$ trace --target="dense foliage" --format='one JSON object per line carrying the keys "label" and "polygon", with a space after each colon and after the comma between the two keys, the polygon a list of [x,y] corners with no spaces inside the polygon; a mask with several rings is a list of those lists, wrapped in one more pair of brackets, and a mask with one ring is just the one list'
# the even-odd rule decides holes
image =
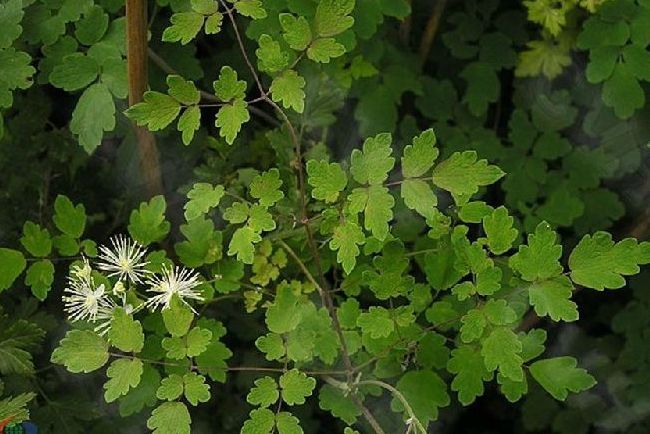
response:
{"label": "dense foliage", "polygon": [[[0,207],[0,427],[31,420],[45,433],[148,432],[170,434],[214,432],[251,434],[480,432],[648,433],[650,300],[642,267],[650,262],[647,204],[650,185],[644,158],[650,133],[645,93],[650,79],[650,3],[646,0],[534,0],[510,3],[497,0],[158,0],[149,2],[149,90],[126,101],[135,79],[127,61],[127,21],[124,0],[0,0],[0,167],[3,172]],[[153,144],[160,156],[142,155],[144,143]],[[144,173],[146,167],[162,180],[163,188]]]}

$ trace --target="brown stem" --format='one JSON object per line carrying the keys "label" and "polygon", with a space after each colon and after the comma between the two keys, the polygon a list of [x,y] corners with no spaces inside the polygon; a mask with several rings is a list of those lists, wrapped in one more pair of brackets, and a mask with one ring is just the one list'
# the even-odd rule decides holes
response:
{"label": "brown stem", "polygon": [[445,8],[447,0],[437,0],[434,5],[432,13],[427,22],[421,41],[419,49],[419,55],[420,63],[424,66],[429,54],[438,29],[439,27],[440,19]]}
{"label": "brown stem", "polygon": [[[148,89],[147,60],[147,31],[148,27],[147,18],[147,2],[143,0],[126,0],[126,16],[127,24],[126,28],[129,95],[129,107],[142,101],[144,92]],[[134,124],[140,162],[140,169],[148,196],[155,196],[163,193],[163,189],[159,158],[154,135],[144,127],[140,127]]]}

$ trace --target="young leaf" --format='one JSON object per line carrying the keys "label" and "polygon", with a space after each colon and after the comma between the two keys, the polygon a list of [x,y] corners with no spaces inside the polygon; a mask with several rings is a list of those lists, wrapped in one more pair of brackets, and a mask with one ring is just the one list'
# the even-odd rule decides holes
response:
{"label": "young leaf", "polygon": [[586,390],[592,387],[596,384],[596,380],[585,370],[577,367],[577,360],[571,357],[559,357],[555,358],[540,360],[534,363],[530,367],[530,372],[533,377],[543,388],[557,400],[564,401],[567,397],[569,391],[576,393]]}
{"label": "young leaf", "polygon": [[266,34],[262,34],[258,41],[259,47],[255,53],[258,59],[258,65],[260,70],[270,73],[279,72],[288,66],[289,58],[288,53],[284,52],[278,42],[274,41],[272,37]]}
{"label": "young leaf", "polygon": [[274,412],[266,408],[260,408],[250,412],[250,418],[245,421],[240,433],[241,434],[271,434],[271,432],[274,428],[275,424],[275,416]]}
{"label": "young leaf", "polygon": [[161,383],[156,392],[156,396],[158,399],[171,401],[175,400],[183,394],[184,386],[183,377],[177,374],[171,374],[162,380]]}
{"label": "young leaf", "polygon": [[19,239],[24,248],[32,255],[36,257],[44,257],[50,254],[52,247],[52,240],[49,231],[45,228],[41,228],[41,226],[30,221],[26,221],[23,226],[23,236]]}
{"label": "young leaf", "polygon": [[99,65],[93,58],[81,53],[74,53],[64,57],[61,63],[55,66],[49,76],[49,80],[52,85],[68,92],[74,91],[85,88],[96,79],[100,71]]}
{"label": "young leaf", "polygon": [[395,325],[389,311],[382,307],[376,306],[371,306],[367,312],[361,313],[357,320],[357,325],[362,329],[363,333],[368,335],[371,339],[376,339],[389,336],[393,332]]}
{"label": "young leaf", "polygon": [[493,374],[486,369],[483,359],[480,353],[470,346],[464,345],[452,351],[450,360],[447,365],[447,370],[455,376],[451,384],[451,390],[458,392],[458,399],[465,407],[475,401],[476,397],[483,395],[484,391],[483,383],[492,379]]}
{"label": "young leaf", "polygon": [[236,255],[238,260],[246,264],[252,264],[254,259],[254,243],[259,243],[262,239],[260,235],[247,225],[239,228],[234,232],[229,245],[228,254],[230,256]]}
{"label": "young leaf", "polygon": [[53,220],[57,228],[62,232],[74,238],[80,238],[84,232],[86,220],[85,208],[83,204],[74,205],[66,196],[58,195],[55,201],[54,206],[55,213]]}
{"label": "young leaf", "polygon": [[367,191],[368,196],[364,214],[364,225],[367,230],[371,231],[374,237],[382,242],[388,235],[389,231],[389,227],[388,223],[393,219],[393,214],[392,209],[395,204],[394,198],[386,187],[375,185],[371,185]]}
{"label": "young leaf", "polygon": [[346,52],[345,46],[339,43],[333,38],[320,38],[313,41],[309,46],[307,50],[307,57],[312,60],[319,63],[329,63],[332,58],[336,58],[341,56]]}
{"label": "young leaf", "polygon": [[170,306],[162,311],[162,315],[165,326],[168,332],[175,337],[181,337],[187,334],[194,318],[194,315],[191,310],[179,297],[175,295],[171,299]]}
{"label": "young leaf", "polygon": [[201,354],[206,350],[209,343],[212,337],[212,331],[198,327],[194,327],[186,336],[187,354],[188,357],[193,357],[197,356]]}
{"label": "young leaf", "polygon": [[424,181],[416,179],[406,179],[402,182],[400,192],[406,206],[422,215],[426,219],[435,221],[437,208],[437,197],[429,185]]}
{"label": "young leaf", "polygon": [[54,280],[54,266],[50,260],[42,260],[33,263],[27,270],[25,278],[25,284],[31,287],[32,292],[35,297],[40,300],[45,300]]}
{"label": "young leaf", "polygon": [[278,430],[278,434],[304,434],[304,432],[300,426],[300,422],[298,418],[287,412],[279,412],[276,417],[276,426]]}
{"label": "young leaf", "polygon": [[169,75],[166,80],[168,87],[168,94],[180,103],[184,105],[194,105],[199,103],[200,99],[200,94],[193,82],[189,81],[178,75]]}
{"label": "young leaf", "polygon": [[189,145],[194,137],[195,132],[200,128],[201,111],[198,106],[192,106],[185,109],[184,111],[178,119],[177,130],[182,133],[182,140],[185,145]]}
{"label": "young leaf", "polygon": [[184,393],[187,400],[191,405],[196,406],[200,403],[207,402],[209,401],[211,396],[209,384],[204,383],[206,378],[193,372],[183,375],[184,389]]}

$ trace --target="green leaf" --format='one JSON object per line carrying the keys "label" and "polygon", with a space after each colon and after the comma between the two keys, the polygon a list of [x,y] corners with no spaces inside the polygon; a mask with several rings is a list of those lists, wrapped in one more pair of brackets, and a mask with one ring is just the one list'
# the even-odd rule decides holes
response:
{"label": "green leaf", "polygon": [[623,55],[625,62],[629,69],[636,78],[640,80],[650,80],[650,52],[643,46],[632,44],[626,46],[623,50]]}
{"label": "green leaf", "polygon": [[436,137],[433,130],[429,129],[414,138],[412,145],[407,145],[404,149],[401,161],[403,175],[407,178],[414,177],[420,177],[430,170],[439,154],[439,150],[436,147]]}
{"label": "green leaf", "polygon": [[120,416],[124,417],[139,413],[146,407],[151,407],[155,405],[157,401],[156,395],[156,391],[160,383],[160,375],[156,369],[150,366],[145,364],[143,368],[140,384],[126,395],[119,399],[119,408]]}
{"label": "green leaf", "polygon": [[258,66],[261,71],[271,73],[278,72],[286,68],[289,63],[289,54],[283,51],[279,43],[270,36],[266,34],[260,36],[258,41],[259,47],[255,53],[258,59]]}
{"label": "green leaf", "polygon": [[577,284],[598,290],[622,288],[625,284],[624,276],[637,274],[640,270],[638,266],[641,261],[638,256],[639,248],[635,239],[627,238],[617,243],[612,240],[611,234],[604,232],[597,232],[592,235],[585,235],[572,252],[568,261],[571,272],[571,279]]}
{"label": "green leaf", "polygon": [[283,32],[283,37],[289,46],[291,48],[297,51],[304,51],[309,45],[312,40],[312,34],[310,25],[306,18],[300,16],[296,18],[293,15],[286,13],[279,14],[279,19]]}
{"label": "green leaf", "polygon": [[522,345],[516,334],[512,330],[505,328],[495,328],[488,337],[483,340],[482,345],[481,353],[484,359],[485,366],[490,372],[498,369],[503,376],[515,381],[522,381],[524,377],[522,367],[523,361],[521,357]]}
{"label": "green leaf", "polygon": [[179,360],[183,359],[187,357],[187,348],[185,343],[182,338],[170,337],[166,337],[162,339],[161,346],[166,352],[166,357],[169,359]]}
{"label": "green leaf", "polygon": [[188,221],[196,218],[208,213],[211,209],[216,207],[225,193],[225,191],[222,185],[213,186],[208,183],[196,183],[187,194],[189,201],[184,205],[185,213],[185,217]]}
{"label": "green leaf", "polygon": [[136,241],[145,246],[164,239],[170,230],[170,223],[165,219],[166,203],[164,196],[158,195],[146,202],[141,203],[138,210],[133,210],[130,216],[128,228],[129,233]]}
{"label": "green leaf", "polygon": [[194,105],[199,103],[200,99],[200,94],[193,82],[189,81],[178,75],[168,75],[166,81],[169,88],[168,94],[179,102],[184,105]]}
{"label": "green leaf", "polygon": [[178,296],[174,295],[171,300],[169,308],[163,310],[162,315],[165,326],[168,332],[175,337],[181,337],[187,334],[194,318],[194,315],[191,310]]}
{"label": "green leaf", "polygon": [[624,63],[619,63],[615,68],[611,78],[604,83],[602,90],[602,98],[607,106],[613,108],[616,116],[622,119],[630,118],[636,110],[642,108],[645,103],[645,94],[637,79],[633,74],[630,67]]}
{"label": "green leaf", "polygon": [[29,410],[27,406],[31,400],[35,398],[37,394],[31,393],[23,393],[14,397],[8,397],[0,400],[0,420],[4,422],[10,421],[13,425],[4,431],[7,432],[15,426],[20,427],[20,423],[29,419]]}
{"label": "green leaf", "polygon": [[284,343],[281,336],[274,333],[270,333],[266,335],[259,337],[255,342],[256,347],[265,354],[265,358],[270,361],[274,360],[278,360],[285,355],[285,350]]}
{"label": "green leaf", "polygon": [[484,217],[492,214],[493,208],[482,201],[476,201],[474,202],[469,202],[463,205],[459,211],[458,215],[460,219],[464,222],[469,223],[481,223]]}
{"label": "green leaf", "polygon": [[239,434],[270,434],[274,428],[275,424],[275,414],[270,410],[266,408],[260,408],[250,412],[250,418],[244,422],[244,424]]}
{"label": "green leaf", "polygon": [[568,322],[577,320],[579,316],[577,306],[571,299],[573,286],[569,278],[565,276],[558,276],[551,279],[541,281],[531,284],[529,291],[529,300],[538,316],[549,316],[555,321],[563,320]]}
{"label": "green leaf", "polygon": [[61,341],[59,346],[53,352],[51,358],[51,362],[63,365],[72,373],[91,372],[100,368],[108,361],[108,343],[100,336],[94,332],[86,330],[70,330]]}
{"label": "green leaf", "polygon": [[509,261],[510,267],[520,273],[523,279],[529,281],[542,280],[550,278],[561,274],[563,268],[559,262],[562,252],[562,246],[556,243],[557,235],[546,222],[542,222],[536,228],[534,233],[528,235],[528,245],[520,245],[517,253],[512,256]]}
{"label": "green leaf", "polygon": [[[446,406],[450,404],[450,398],[447,392],[447,388],[446,384],[435,372],[426,370],[421,370],[417,371],[410,371],[404,374],[397,383],[396,387],[402,394],[411,407],[416,416],[423,426],[427,427],[430,421],[435,421],[438,417],[438,408]],[[395,410],[400,411],[404,410],[401,402],[394,396],[391,407]]]}
{"label": "green leaf", "polygon": [[81,204],[75,205],[66,196],[58,195],[54,203],[55,216],[53,216],[53,220],[57,228],[62,232],[74,238],[80,238],[84,232],[86,221],[85,207]]}
{"label": "green leaf", "polygon": [[109,340],[113,346],[124,352],[140,353],[144,345],[144,335],[140,322],[134,319],[122,307],[117,307],[113,312],[110,329],[108,334]]}
{"label": "green leaf", "polygon": [[280,378],[279,383],[282,389],[282,398],[288,405],[305,404],[305,398],[311,396],[312,393],[316,385],[316,380],[295,369],[292,369],[283,374]]}
{"label": "green leaf", "polygon": [[235,99],[244,99],[247,86],[246,82],[242,80],[238,80],[237,72],[229,66],[225,66],[221,68],[218,80],[214,81],[213,86],[216,95],[221,101],[228,102]]}
{"label": "green leaf", "polygon": [[153,431],[153,434],[190,434],[190,430],[191,418],[186,406],[180,402],[165,402],[156,408],[147,422],[147,427]]}
{"label": "green leaf", "polygon": [[194,137],[195,132],[200,128],[201,111],[198,106],[192,106],[187,108],[186,108],[178,119],[177,130],[182,133],[182,140],[185,145],[189,145]]}
{"label": "green leaf", "polygon": [[372,339],[376,339],[389,336],[393,331],[395,327],[395,324],[388,310],[382,307],[376,306],[371,306],[368,311],[360,314],[357,320],[357,325],[362,329],[363,333],[369,335]]}
{"label": "green leaf", "polygon": [[21,243],[26,250],[32,255],[36,257],[43,257],[47,256],[51,253],[52,245],[52,240],[49,231],[41,226],[30,221],[26,221],[23,226],[23,235],[20,240]]}
{"label": "green leaf", "polygon": [[319,397],[319,407],[323,410],[331,412],[332,415],[344,421],[348,424],[354,424],[361,412],[349,396],[343,394],[341,390],[329,384],[325,384],[320,390]]}
{"label": "green leaf", "polygon": [[377,185],[382,183],[388,178],[388,174],[394,165],[395,160],[392,156],[392,150],[391,146],[392,140],[392,136],[386,132],[365,140],[363,146],[363,150],[356,149],[352,151],[351,158],[351,172],[353,177],[358,183],[363,184]]}
{"label": "green leaf", "polygon": [[188,357],[194,357],[199,355],[203,353],[206,349],[211,340],[212,336],[212,332],[210,330],[198,327],[194,327],[186,336],[187,354]]}
{"label": "green leaf", "polygon": [[299,74],[292,69],[284,71],[281,75],[275,77],[270,87],[271,96],[274,102],[282,102],[282,106],[287,109],[291,108],[298,113],[303,113],[304,109],[305,91],[304,93],[305,81]]}
{"label": "green leaf", "polygon": [[[205,351],[194,359],[198,367],[199,372],[209,376],[214,381],[225,382],[226,378],[227,367],[226,360],[233,356],[233,354],[222,342],[213,340],[208,346]],[[216,335],[213,331],[213,337]]]}
{"label": "green leaf", "polygon": [[334,234],[329,244],[330,250],[337,251],[337,262],[341,264],[344,270],[347,274],[351,273],[356,264],[356,257],[360,254],[359,245],[365,244],[365,237],[359,225],[353,221],[348,219],[334,229]]}
{"label": "green leaf", "polygon": [[563,401],[567,398],[569,391],[576,393],[589,389],[596,384],[596,380],[585,370],[577,367],[577,360],[571,357],[558,357],[556,358],[540,360],[534,363],[530,367],[530,372],[534,379],[550,394],[556,399]]}
{"label": "green leaf", "polygon": [[387,188],[379,185],[371,185],[367,190],[368,197],[364,212],[364,224],[367,230],[371,231],[374,237],[381,241],[385,240],[389,233],[389,223],[393,218],[392,208],[394,207],[395,203],[394,199]]}
{"label": "green leaf", "polygon": [[260,233],[264,231],[271,231],[276,228],[276,224],[271,214],[266,207],[259,205],[254,205],[250,207],[250,214],[248,224],[255,232]]}
{"label": "green leaf", "polygon": [[500,94],[500,82],[498,77],[492,66],[483,62],[473,62],[466,66],[463,70],[460,75],[467,83],[467,89],[463,101],[468,104],[469,109],[472,114],[476,116],[480,116],[487,112],[489,104],[497,101]]}
{"label": "green leaf", "polygon": [[15,374],[24,375],[30,375],[34,374],[34,366],[31,352],[32,353],[40,347],[45,331],[33,323],[23,320],[16,320],[7,316],[0,316],[0,374],[5,375]]}
{"label": "green leaf", "polygon": [[277,289],[277,293],[274,302],[267,308],[265,320],[268,328],[271,332],[278,334],[288,333],[297,327],[301,319],[301,311],[298,302],[298,297],[289,286],[281,286]]}
{"label": "green leaf", "polygon": [[193,372],[183,375],[184,389],[184,393],[186,398],[191,405],[196,406],[200,403],[207,402],[211,399],[210,386],[204,382],[206,378]]}
{"label": "green leaf", "polygon": [[616,66],[620,53],[620,48],[612,46],[604,46],[595,48],[590,51],[590,59],[587,66],[586,75],[588,81],[592,83],[599,83],[610,78]]}
{"label": "green leaf", "polygon": [[308,182],[313,188],[310,195],[315,199],[324,201],[327,203],[333,203],[337,201],[340,192],[344,190],[347,185],[347,175],[338,163],[329,163],[323,160],[319,161],[313,160],[308,160],[306,167],[308,178]]}
{"label": "green leaf", "polygon": [[128,393],[129,389],[134,388],[139,384],[143,369],[143,364],[141,360],[137,359],[118,359],[113,361],[107,370],[107,375],[109,379],[104,385],[105,392],[104,395],[105,400],[109,403],[114,401],[119,397]]}
{"label": "green leaf", "polygon": [[84,88],[94,81],[97,77],[100,71],[99,65],[93,58],[81,53],[73,53],[63,58],[61,63],[55,66],[49,76],[49,80],[52,85],[69,92]]}
{"label": "green leaf", "polygon": [[284,194],[280,189],[282,185],[282,181],[280,178],[280,173],[277,168],[273,168],[254,177],[249,187],[251,196],[259,200],[259,204],[265,207],[268,207],[273,205],[285,196]]}
{"label": "green leaf", "polygon": [[72,114],[72,119],[70,123],[70,128],[71,132],[78,136],[80,145],[90,154],[100,145],[104,131],[112,131],[115,127],[115,105],[111,94],[107,85],[103,83],[96,83],[89,86],[82,94]]}
{"label": "green leaf", "polygon": [[279,397],[278,385],[274,379],[270,377],[263,377],[255,380],[255,386],[251,389],[246,398],[247,402],[253,405],[266,408],[275,403]]}
{"label": "green leaf", "polygon": [[237,229],[234,233],[229,244],[228,255],[233,257],[235,254],[238,260],[246,264],[253,264],[255,250],[254,243],[258,243],[262,240],[261,236],[250,227],[248,226],[244,226]]}
{"label": "green leaf", "polygon": [[414,179],[405,179],[401,185],[401,196],[404,200],[404,204],[410,209],[415,211],[427,219],[434,220],[436,219],[437,203],[437,197],[429,185],[425,181]]}
{"label": "green leaf", "polygon": [[42,301],[45,300],[54,280],[54,272],[55,272],[53,263],[49,260],[41,260],[32,264],[27,270],[25,278],[25,284],[31,287],[32,292],[35,297]]}
{"label": "green leaf", "polygon": [[0,292],[9,288],[26,267],[26,261],[23,254],[20,252],[12,249],[0,248]]}
{"label": "green leaf", "polygon": [[309,46],[307,50],[307,57],[312,60],[319,63],[329,63],[332,58],[336,58],[342,56],[346,51],[345,46],[339,43],[333,38],[320,38],[313,41]]}
{"label": "green leaf", "polygon": [[32,59],[29,54],[21,51],[17,51],[13,48],[0,49],[0,77],[3,77],[0,81],[0,108],[5,107],[11,107],[13,104],[13,98],[10,91],[17,89],[28,89],[32,84],[31,76],[37,71],[30,64]]}
{"label": "green leaf", "polygon": [[109,16],[100,5],[95,5],[87,11],[84,14],[83,18],[75,23],[75,36],[81,44],[89,46],[94,44],[102,38],[108,29],[109,21]]}
{"label": "green leaf", "polygon": [[315,17],[315,28],[317,35],[323,37],[334,36],[343,32],[353,26],[354,22],[354,18],[348,15],[353,11],[355,4],[355,0],[321,0],[318,4]]}
{"label": "green leaf", "polygon": [[183,377],[177,374],[170,374],[167,378],[162,379],[161,383],[156,392],[156,397],[161,400],[173,401],[180,397],[183,393],[184,388]]}
{"label": "green leaf", "polygon": [[220,108],[216,116],[215,125],[220,128],[219,133],[222,138],[223,136],[228,144],[232,144],[239,133],[243,124],[250,120],[250,115],[248,109],[248,104],[242,99],[236,99],[230,104],[226,104]]}
{"label": "green leaf", "polygon": [[487,236],[488,245],[491,251],[498,255],[502,254],[508,251],[511,247],[518,234],[518,230],[513,228],[514,218],[508,215],[508,211],[505,207],[501,206],[493,210],[492,214],[483,218],[483,226]]}
{"label": "green leaf", "polygon": [[452,351],[450,360],[447,365],[447,370],[455,376],[451,384],[451,390],[458,392],[458,399],[465,407],[475,401],[476,397],[483,395],[484,391],[483,383],[492,379],[493,374],[486,369],[482,356],[477,350],[470,346],[461,346]]}
{"label": "green leaf", "polygon": [[[10,47],[15,40],[20,36],[23,30],[20,24],[24,15],[23,8],[23,4],[22,0],[9,0],[0,5],[0,26],[3,30],[0,36],[0,49],[4,49]],[[5,418],[0,418],[1,421]]]}
{"label": "green leaf", "polygon": [[162,36],[162,40],[166,42],[176,42],[180,41],[183,46],[193,40],[201,29],[204,22],[204,15],[191,11],[189,12],[182,12],[173,14],[170,20],[172,25],[165,29]]}
{"label": "green leaf", "polygon": [[267,17],[267,12],[263,7],[262,0],[239,0],[234,5],[237,12],[244,16],[246,16],[256,20],[258,19],[262,19]]}
{"label": "green leaf", "polygon": [[180,259],[186,266],[194,268],[206,264],[211,264],[222,258],[222,232],[214,230],[214,225],[213,221],[202,217],[198,217],[191,220],[180,227],[181,233],[186,237],[187,241],[176,243],[174,247]]}
{"label": "green leaf", "polygon": [[124,113],[137,124],[141,126],[145,126],[151,131],[156,131],[161,130],[170,124],[177,117],[180,112],[181,106],[176,99],[168,95],[154,91],[148,91],[144,93],[144,101],[132,106]]}
{"label": "green leaf", "polygon": [[300,422],[298,418],[287,412],[279,412],[276,417],[276,425],[278,430],[278,434],[303,434],[304,432],[300,426]]}
{"label": "green leaf", "polygon": [[439,163],[434,169],[432,178],[435,185],[448,191],[457,196],[470,196],[478,192],[479,187],[489,185],[494,183],[504,176],[504,172],[496,166],[489,165],[487,161],[483,159],[477,161],[477,153],[474,151],[466,151],[453,153],[450,158]]}

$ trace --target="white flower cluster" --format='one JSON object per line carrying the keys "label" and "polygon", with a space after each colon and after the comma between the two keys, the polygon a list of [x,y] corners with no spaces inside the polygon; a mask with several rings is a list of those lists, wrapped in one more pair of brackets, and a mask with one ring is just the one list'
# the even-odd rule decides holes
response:
{"label": "white flower cluster", "polygon": [[[136,311],[126,300],[127,288],[131,286],[144,285],[148,296],[142,305],[152,310],[168,308],[175,294],[189,306],[187,299],[202,301],[203,299],[196,289],[200,284],[198,272],[181,267],[171,267],[163,266],[161,273],[157,274],[147,270],[146,248],[123,234],[110,238],[110,246],[100,246],[97,267],[99,271],[104,272],[106,277],[118,278],[111,291],[107,291],[105,284],[96,284],[92,266],[85,256],[81,265],[76,264],[71,267],[63,297],[64,308],[71,322],[83,320],[97,323],[96,331],[104,333],[108,330],[114,309],[120,306],[130,313]],[[116,297],[121,303],[116,302]]]}

